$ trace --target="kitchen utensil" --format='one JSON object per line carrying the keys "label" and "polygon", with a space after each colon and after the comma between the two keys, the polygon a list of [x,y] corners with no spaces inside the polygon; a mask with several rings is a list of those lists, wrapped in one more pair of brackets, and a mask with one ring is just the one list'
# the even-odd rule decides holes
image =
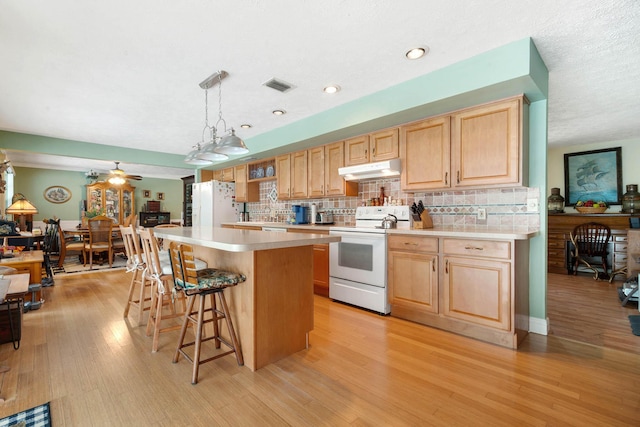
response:
{"label": "kitchen utensil", "polygon": [[422,200],[421,199],[418,203],[418,213],[421,214],[425,209],[424,205],[423,204]]}
{"label": "kitchen utensil", "polygon": [[383,220],[381,226],[384,229],[395,229],[397,225],[397,218],[396,216],[392,214],[388,214]]}

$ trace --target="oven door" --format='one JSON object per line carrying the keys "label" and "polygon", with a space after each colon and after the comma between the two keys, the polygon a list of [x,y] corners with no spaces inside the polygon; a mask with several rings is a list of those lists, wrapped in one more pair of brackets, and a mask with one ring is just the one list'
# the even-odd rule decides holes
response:
{"label": "oven door", "polygon": [[339,235],[342,241],[330,243],[330,276],[380,287],[386,287],[386,234],[380,233],[330,231],[331,235]]}

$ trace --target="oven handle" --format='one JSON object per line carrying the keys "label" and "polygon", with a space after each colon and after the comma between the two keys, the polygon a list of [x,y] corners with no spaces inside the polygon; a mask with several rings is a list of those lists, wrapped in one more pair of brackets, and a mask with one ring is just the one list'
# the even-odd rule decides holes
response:
{"label": "oven handle", "polygon": [[334,235],[342,237],[351,237],[359,239],[380,240],[384,239],[387,234],[381,233],[354,232],[330,231],[329,235]]}

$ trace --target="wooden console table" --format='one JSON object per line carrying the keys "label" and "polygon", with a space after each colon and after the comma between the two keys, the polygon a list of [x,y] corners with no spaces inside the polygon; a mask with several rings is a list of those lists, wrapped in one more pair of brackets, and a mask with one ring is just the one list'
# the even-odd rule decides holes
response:
{"label": "wooden console table", "polygon": [[627,266],[627,232],[630,227],[629,219],[632,215],[619,213],[603,214],[576,214],[565,213],[563,214],[548,214],[548,272],[566,274],[570,272],[567,259],[568,243],[570,239],[570,234],[577,225],[589,222],[603,223],[611,228],[611,259],[610,266],[613,272]]}
{"label": "wooden console table", "polygon": [[[36,283],[41,283],[42,277],[42,268],[44,260],[43,251],[37,250],[35,251],[24,251],[12,258],[4,258],[0,259],[0,265],[14,268],[18,270],[18,273],[29,273],[30,276],[29,283],[33,284]],[[41,290],[36,292],[36,299],[38,302],[41,298]],[[26,299],[30,301],[30,295],[27,295]]]}

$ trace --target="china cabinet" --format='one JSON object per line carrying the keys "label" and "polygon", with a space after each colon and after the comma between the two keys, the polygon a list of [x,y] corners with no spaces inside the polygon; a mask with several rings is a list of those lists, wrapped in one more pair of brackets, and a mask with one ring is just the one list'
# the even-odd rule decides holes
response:
{"label": "china cabinet", "polygon": [[104,215],[112,219],[116,225],[122,224],[125,218],[134,212],[135,200],[135,188],[127,183],[120,185],[113,185],[107,182],[98,182],[98,183],[87,185],[87,211],[104,210]]}

